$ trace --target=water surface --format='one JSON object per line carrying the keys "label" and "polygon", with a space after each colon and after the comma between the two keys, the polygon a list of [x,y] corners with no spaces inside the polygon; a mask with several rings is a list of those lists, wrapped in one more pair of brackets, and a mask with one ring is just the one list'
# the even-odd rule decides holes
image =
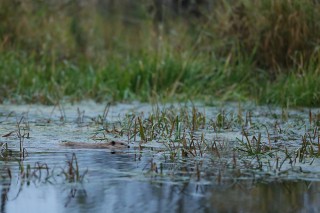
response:
{"label": "water surface", "polygon": [[[195,132],[201,137],[202,133],[206,139],[219,142],[219,156],[214,152],[201,153],[194,157],[178,157],[174,160],[170,160],[170,153],[159,139],[139,146],[141,138],[130,138],[102,131],[105,125],[119,127],[129,115],[138,115],[142,118],[154,113],[159,106],[138,103],[113,105],[109,109],[107,116],[103,117],[106,105],[89,102],[74,104],[62,104],[58,106],[24,105],[0,105],[0,125],[1,143],[6,144],[12,153],[2,153],[0,164],[1,177],[1,212],[53,212],[212,212],[320,212],[319,161],[317,157],[307,156],[300,161],[298,157],[285,158],[282,151],[274,151],[273,155],[278,157],[255,156],[251,157],[233,150],[241,140],[246,141],[242,131],[247,128],[250,139],[260,132],[263,143],[267,144],[269,140],[264,126],[267,126],[273,147],[286,147],[293,153],[301,147],[301,138],[306,132],[319,131],[309,123],[309,109],[297,109],[291,110],[264,106],[260,107],[249,104],[242,106],[243,123],[240,125],[226,122],[240,109],[238,104],[211,106],[197,104],[196,108],[206,116],[206,125]],[[103,149],[73,148],[63,146],[63,141],[98,143],[113,140],[126,142],[131,147],[120,150]],[[76,156],[80,179],[66,177],[72,157]],[[192,105],[177,104],[173,106],[169,105],[160,106],[160,110],[167,108],[178,110],[182,108],[192,109]],[[217,128],[217,117],[219,113],[225,115],[226,123]],[[25,157],[19,154],[21,139],[25,150]],[[16,134],[18,129],[27,136],[22,139]],[[319,109],[311,109],[313,114],[319,113]],[[209,123],[215,121],[216,126]],[[281,166],[277,165],[283,159]],[[279,158],[279,162],[273,160]],[[76,165],[74,160],[72,166]],[[248,117],[250,112],[250,122]],[[102,118],[102,123],[98,120]]]}

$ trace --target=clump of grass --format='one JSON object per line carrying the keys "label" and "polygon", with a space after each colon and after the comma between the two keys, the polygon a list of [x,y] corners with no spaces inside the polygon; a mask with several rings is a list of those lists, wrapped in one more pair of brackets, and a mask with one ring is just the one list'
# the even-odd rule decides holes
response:
{"label": "clump of grass", "polygon": [[[25,138],[29,138],[29,125],[27,121],[26,121],[24,117],[21,117],[20,121],[18,122],[17,123],[17,136],[19,140],[19,146],[20,154],[20,158],[24,159],[26,154],[26,149],[24,147],[24,142]],[[24,127],[21,126],[22,122],[24,122]]]}
{"label": "clump of grass", "polygon": [[290,74],[283,74],[279,75],[276,81],[272,83],[267,83],[266,86],[265,94],[261,94],[258,98],[261,102],[272,103],[278,103],[284,106],[298,106],[296,105],[305,106],[316,106],[320,99],[319,86],[316,82],[320,80],[319,75],[320,73],[318,65],[314,64],[304,68],[301,72],[295,73],[293,69]]}
{"label": "clump of grass", "polygon": [[[318,128],[314,122],[312,113],[310,109],[308,121],[304,122],[306,132],[302,135],[294,133],[289,129],[283,129],[277,121],[273,126],[274,130],[273,133],[269,131],[267,125],[264,124],[261,126],[266,128],[266,134],[262,133],[260,128],[254,127],[251,129],[250,134],[258,132],[258,136],[253,135],[250,140],[249,131],[251,127],[248,129],[243,129],[242,133],[244,137],[242,140],[238,139],[238,143],[235,147],[235,150],[241,154],[240,159],[244,162],[249,159],[249,163],[246,168],[263,170],[274,173],[278,175],[286,174],[290,170],[295,171],[298,167],[300,172],[302,172],[301,164],[307,163],[311,165],[317,157],[319,159],[320,145]],[[263,142],[262,138],[262,134],[267,138],[267,142]],[[291,140],[293,140],[292,144],[295,148],[294,149],[288,146],[289,142],[291,145]],[[288,118],[287,118],[282,122],[286,123]],[[286,135],[293,135],[290,137],[284,136]],[[301,137],[299,141],[296,137]],[[284,165],[285,169],[282,169]],[[295,139],[291,137],[295,137]]]}
{"label": "clump of grass", "polygon": [[66,168],[62,169],[62,173],[65,177],[65,178],[68,182],[73,183],[83,182],[84,178],[88,171],[89,170],[85,170],[83,174],[80,174],[80,170],[78,164],[77,158],[75,153],[73,153],[71,159],[67,159],[66,164]]}
{"label": "clump of grass", "polygon": [[296,154],[296,155],[300,162],[304,161],[307,158],[319,158],[320,156],[320,139],[318,131],[318,128],[316,128],[313,134],[307,133],[306,134],[302,136],[301,145],[301,147],[297,149]]}
{"label": "clump of grass", "polygon": [[261,133],[259,133],[257,137],[255,136],[253,136],[251,140],[250,140],[248,135],[244,129],[242,132],[244,134],[245,140],[242,140],[238,139],[239,144],[240,148],[239,146],[238,150],[244,152],[249,156],[265,155],[266,154],[272,156],[272,153],[269,151],[272,151],[272,148],[265,145],[262,141],[261,137]]}
{"label": "clump of grass", "polygon": [[235,57],[230,50],[234,49],[244,55],[251,56],[255,64],[261,68],[270,68],[270,72],[284,71],[283,67],[303,66],[305,62],[309,62],[314,55],[318,55],[317,48],[319,41],[319,26],[316,21],[320,15],[318,11],[320,6],[318,2],[312,1],[301,2],[297,0],[289,1],[276,1],[272,0],[254,1],[237,0],[232,2],[224,1],[219,1],[215,17],[218,21],[218,24],[207,25],[209,27],[218,28],[213,30],[219,32],[219,39],[223,39],[222,45],[228,44],[227,48],[222,46],[223,50]]}
{"label": "clump of grass", "polygon": [[2,137],[6,138],[14,135],[18,138],[19,142],[19,151],[17,151],[9,149],[8,144],[9,143],[2,143],[1,145],[0,156],[6,159],[19,156],[20,161],[25,159],[25,158],[27,155],[28,154],[26,149],[24,146],[24,140],[30,138],[29,133],[30,129],[29,124],[27,120],[23,115],[18,122],[17,120],[17,129],[6,134],[2,136]]}
{"label": "clump of grass", "polygon": [[208,123],[205,112],[202,112],[197,106],[191,105],[193,106],[178,106],[180,107],[173,106],[161,108],[156,107],[152,113],[145,115],[142,113],[128,115],[122,120],[115,123],[102,123],[103,128],[97,131],[94,136],[94,140],[108,140],[109,136],[127,138],[128,143],[133,142],[139,143],[140,151],[146,147],[148,147],[148,143],[159,143],[160,147],[155,148],[164,151],[164,158],[174,161],[186,158],[204,158],[210,151],[210,153],[219,155],[219,149],[216,142],[212,143],[211,138],[207,138],[201,131],[210,128],[210,123]]}

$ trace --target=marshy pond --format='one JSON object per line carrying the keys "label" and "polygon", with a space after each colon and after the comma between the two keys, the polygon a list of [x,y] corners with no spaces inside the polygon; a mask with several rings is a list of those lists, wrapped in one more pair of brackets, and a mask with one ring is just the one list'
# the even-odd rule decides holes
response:
{"label": "marshy pond", "polygon": [[45,212],[49,213],[62,212],[320,212],[320,138],[319,134],[320,120],[320,109],[299,108],[293,109],[232,103],[206,105],[199,103],[173,104],[143,104],[139,103],[121,104],[99,104],[91,102],[83,102],[74,104],[62,103],[53,106],[0,104],[0,126],[1,212]]}

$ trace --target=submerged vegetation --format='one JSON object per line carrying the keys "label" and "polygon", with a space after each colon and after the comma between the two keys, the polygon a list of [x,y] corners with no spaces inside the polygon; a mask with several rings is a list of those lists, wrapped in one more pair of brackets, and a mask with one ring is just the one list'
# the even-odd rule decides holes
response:
{"label": "submerged vegetation", "polygon": [[320,26],[318,22],[320,15],[320,4],[316,1],[308,0],[276,1],[272,0],[252,1],[240,0],[164,1],[113,1],[109,0],[89,1],[53,1],[12,1],[0,0],[0,66],[1,82],[0,101],[37,102],[48,104],[55,104],[66,96],[72,100],[91,99],[98,101],[130,100],[137,99],[144,101],[179,98],[180,100],[195,99],[209,100],[213,98],[224,100],[255,100],[259,103],[272,103],[287,106],[319,106],[320,102],[319,40]]}
{"label": "submerged vegetation", "polygon": [[[101,119],[95,119],[100,127],[91,138],[96,141],[110,140],[110,138],[116,138],[135,147],[135,160],[140,161],[141,155],[150,149],[153,154],[150,163],[149,168],[153,175],[175,174],[180,172],[180,166],[191,165],[193,172],[188,172],[191,176],[195,176],[198,181],[203,177],[203,173],[219,173],[227,176],[235,174],[229,174],[229,169],[236,172],[236,178],[247,177],[248,171],[255,178],[260,178],[268,180],[274,178],[284,179],[293,174],[303,176],[317,171],[309,171],[308,167],[319,163],[320,151],[319,118],[319,111],[289,112],[286,108],[276,112],[270,109],[261,109],[257,111],[249,108],[244,111],[240,104],[236,110],[236,106],[232,106],[230,110],[196,106],[192,104],[188,106],[176,106],[164,107],[156,106],[150,113],[127,113],[124,118],[114,122],[101,122]],[[108,112],[110,105],[103,111]]]}
{"label": "submerged vegetation", "polygon": [[[109,154],[124,155],[132,155],[132,161],[140,162],[142,157],[149,160],[142,170],[148,169],[148,173],[154,176],[160,175],[164,177],[168,175],[177,174],[194,177],[198,180],[204,178],[203,173],[219,172],[221,176],[236,175],[230,173],[229,169],[235,172],[237,177],[246,176],[248,171],[255,175],[270,178],[286,178],[292,172],[305,172],[311,165],[319,163],[320,151],[320,143],[319,126],[320,122],[319,111],[303,110],[294,112],[284,108],[280,110],[264,108],[257,110],[251,107],[232,104],[224,108],[208,107],[193,104],[181,105],[155,105],[146,109],[119,111],[111,116],[109,111],[113,111],[118,107],[107,104],[104,108],[100,107],[102,114],[91,117],[85,115],[85,110],[75,109],[72,124],[77,126],[76,135],[59,136],[55,149],[100,150],[107,149]],[[29,159],[29,147],[36,146],[37,138],[41,138],[39,130],[47,136],[51,126],[56,126],[68,129],[70,110],[66,112],[62,106],[52,108],[51,117],[56,109],[56,119],[40,120],[29,121],[26,113],[20,118],[11,117],[16,113],[2,114],[8,125],[15,124],[15,129],[9,129],[2,133],[2,138],[6,141],[2,143],[0,157],[1,162],[18,161],[21,166]],[[89,170],[80,173],[77,155],[73,154],[68,159],[60,174],[68,183],[81,183]],[[54,172],[49,173],[49,167],[45,164],[37,162],[38,168],[42,164],[47,171],[47,176],[54,176]],[[181,167],[191,167],[192,171],[187,174],[181,174]],[[31,172],[30,165],[26,168],[19,166],[22,172],[27,171],[27,178]],[[78,135],[81,128],[86,130],[83,136]],[[31,151],[33,156],[37,152]],[[208,167],[216,169],[211,171]],[[30,136],[31,131],[34,135]]]}

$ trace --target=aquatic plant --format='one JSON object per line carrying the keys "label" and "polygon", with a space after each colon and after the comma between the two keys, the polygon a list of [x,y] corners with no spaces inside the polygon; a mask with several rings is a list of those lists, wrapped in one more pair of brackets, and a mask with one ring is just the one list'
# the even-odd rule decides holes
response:
{"label": "aquatic plant", "polygon": [[316,128],[313,133],[314,134],[306,133],[302,137],[301,143],[301,147],[296,150],[296,155],[300,162],[304,161],[307,158],[319,158],[320,156],[320,140],[318,128]]}
{"label": "aquatic plant", "polygon": [[243,133],[245,140],[241,139],[243,140],[238,139],[239,144],[239,148],[237,148],[238,150],[247,153],[250,157],[250,155],[255,156],[260,154],[264,155],[263,154],[273,155],[268,151],[271,151],[272,150],[270,146],[266,146],[261,140],[261,133],[256,137],[257,136],[252,136],[252,139],[250,140],[248,135],[244,130]]}
{"label": "aquatic plant", "polygon": [[[88,171],[88,169],[86,170],[81,174],[80,175],[80,171],[76,155],[77,154],[73,153],[71,158],[66,160],[66,167],[64,168],[62,168],[61,174],[64,175],[65,179],[66,180],[71,183],[78,182],[83,182],[84,178]],[[66,156],[67,158],[69,157],[67,156]]]}
{"label": "aquatic plant", "polygon": [[16,135],[19,141],[19,148],[18,155],[16,151],[9,148],[7,142],[1,144],[1,151],[0,153],[1,157],[6,158],[10,158],[19,156],[20,160],[23,160],[27,155],[28,154],[26,149],[24,146],[24,141],[25,139],[29,139],[29,132],[30,128],[28,122],[24,116],[22,116],[16,125],[17,129],[6,134],[1,137],[4,137],[5,138]]}
{"label": "aquatic plant", "polygon": [[[32,167],[29,163],[25,165],[24,161],[18,160],[18,172],[11,166],[5,166],[1,171],[1,183],[3,188],[2,193],[2,202],[6,202],[10,199],[11,200],[17,199],[25,187],[32,185],[38,186],[44,184],[59,184],[64,183],[64,181],[60,182],[57,177],[61,176],[61,172],[59,173],[56,168],[50,168],[46,163],[40,162],[36,162]],[[80,176],[77,160],[75,154],[73,154],[71,159],[67,160],[66,165],[67,171],[63,170],[62,172],[65,176],[65,181],[73,183],[82,183],[84,177],[87,172],[87,170]],[[66,199],[66,206],[77,193],[84,193],[86,196],[86,191],[81,187],[73,185]],[[9,197],[9,191],[17,191],[13,194]],[[17,189],[13,188],[17,187]]]}
{"label": "aquatic plant", "polygon": [[[27,153],[25,148],[24,147],[24,140],[25,138],[29,138],[29,127],[28,123],[23,116],[20,120],[17,124],[17,136],[19,140],[20,157],[23,158],[21,159],[25,158],[26,153]],[[24,122],[24,127],[21,126],[22,122],[23,120]]]}

